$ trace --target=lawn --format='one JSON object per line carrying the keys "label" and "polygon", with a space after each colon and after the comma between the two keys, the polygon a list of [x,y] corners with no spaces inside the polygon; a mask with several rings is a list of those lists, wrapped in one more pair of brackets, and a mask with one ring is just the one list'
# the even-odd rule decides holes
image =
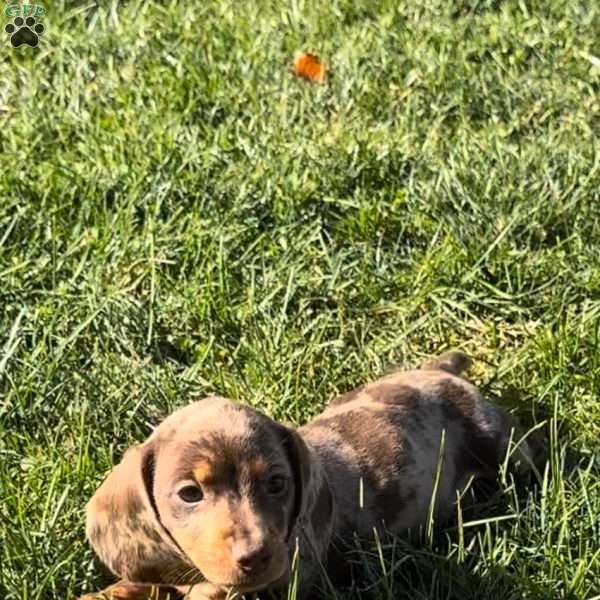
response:
{"label": "lawn", "polygon": [[[538,482],[520,491],[509,478],[463,527],[450,526],[425,540],[384,539],[382,554],[366,548],[356,588],[337,597],[431,599],[600,598],[600,5],[590,0],[468,0],[289,2],[116,2],[49,2],[39,48],[12,48],[2,28],[0,98],[0,597],[4,600],[69,600],[106,582],[85,539],[83,507],[95,488],[128,446],[143,439],[165,414],[195,398],[214,392],[257,406],[275,418],[301,424],[322,409],[328,399],[397,365],[414,365],[443,349],[459,347],[476,358],[471,379],[530,426],[540,422],[549,435],[549,460]],[[316,52],[330,67],[330,76],[320,85],[297,79],[289,69],[296,49]]]}

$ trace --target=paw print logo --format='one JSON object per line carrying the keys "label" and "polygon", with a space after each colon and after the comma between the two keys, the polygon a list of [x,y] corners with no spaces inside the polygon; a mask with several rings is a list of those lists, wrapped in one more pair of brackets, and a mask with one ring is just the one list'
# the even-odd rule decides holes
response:
{"label": "paw print logo", "polygon": [[38,46],[39,36],[43,34],[45,28],[43,24],[37,23],[35,18],[30,16],[25,19],[17,15],[12,23],[8,23],[5,27],[5,32],[10,35],[10,39],[11,45],[15,48],[25,44],[33,48]]}

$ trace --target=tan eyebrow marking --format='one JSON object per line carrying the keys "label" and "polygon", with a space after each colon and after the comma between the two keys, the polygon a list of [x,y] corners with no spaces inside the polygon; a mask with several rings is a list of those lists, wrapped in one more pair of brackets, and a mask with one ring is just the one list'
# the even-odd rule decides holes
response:
{"label": "tan eyebrow marking", "polygon": [[192,471],[195,478],[199,483],[209,484],[215,480],[215,472],[213,466],[208,460],[203,460],[198,462],[196,467]]}
{"label": "tan eyebrow marking", "polygon": [[265,476],[268,470],[268,465],[262,456],[257,458],[254,458],[247,461],[247,467],[249,475],[253,479],[259,479]]}

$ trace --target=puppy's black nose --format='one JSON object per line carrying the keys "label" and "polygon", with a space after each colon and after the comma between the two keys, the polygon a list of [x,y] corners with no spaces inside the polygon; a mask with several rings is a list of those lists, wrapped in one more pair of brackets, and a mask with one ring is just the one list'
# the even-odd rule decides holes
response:
{"label": "puppy's black nose", "polygon": [[259,572],[265,569],[270,563],[272,556],[272,552],[265,545],[257,546],[250,546],[244,543],[235,543],[233,549],[233,556],[241,570],[246,573]]}

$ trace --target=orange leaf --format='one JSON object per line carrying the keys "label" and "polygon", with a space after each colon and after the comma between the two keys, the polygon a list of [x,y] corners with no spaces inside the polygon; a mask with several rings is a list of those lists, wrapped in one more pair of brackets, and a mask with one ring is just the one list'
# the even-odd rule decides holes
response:
{"label": "orange leaf", "polygon": [[293,71],[296,75],[314,82],[322,83],[325,79],[327,72],[327,67],[320,61],[319,57],[313,54],[304,52],[297,52],[294,61]]}

